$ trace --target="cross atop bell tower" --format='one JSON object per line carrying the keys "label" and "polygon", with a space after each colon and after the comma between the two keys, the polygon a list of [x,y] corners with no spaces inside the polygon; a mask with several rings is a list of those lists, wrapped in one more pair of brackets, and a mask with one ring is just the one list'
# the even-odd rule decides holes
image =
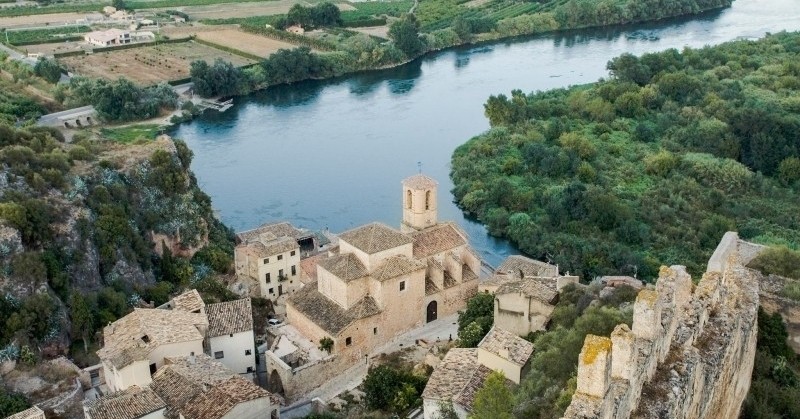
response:
{"label": "cross atop bell tower", "polygon": [[431,178],[420,173],[407,178],[402,181],[403,193],[403,219],[401,227],[401,232],[409,232],[417,230],[421,230],[437,224],[437,182]]}

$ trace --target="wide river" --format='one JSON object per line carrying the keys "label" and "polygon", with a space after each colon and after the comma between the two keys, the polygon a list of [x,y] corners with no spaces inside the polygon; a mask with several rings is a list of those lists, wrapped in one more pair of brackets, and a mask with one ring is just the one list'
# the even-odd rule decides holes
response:
{"label": "wide river", "polygon": [[800,0],[736,0],[731,8],[686,19],[672,20],[643,25],[523,38],[474,47],[465,47],[430,55],[396,69],[359,74],[321,82],[307,82],[278,87],[237,99],[234,107],[223,113],[208,111],[191,122],[178,126],[172,134],[186,141],[195,154],[192,167],[203,190],[210,195],[224,223],[239,231],[268,221],[288,220],[299,226],[338,232],[376,220],[398,227],[401,219],[401,179],[417,172],[419,163],[423,172],[439,181],[439,220],[455,220],[468,232],[472,245],[492,266],[517,250],[506,241],[488,236],[481,224],[466,218],[453,202],[449,163],[454,148],[489,128],[482,106],[490,95],[521,89],[527,92],[587,83],[607,76],[606,62],[624,52],[639,54],[672,48],[699,47],[742,38],[758,38],[769,32],[800,30]]}

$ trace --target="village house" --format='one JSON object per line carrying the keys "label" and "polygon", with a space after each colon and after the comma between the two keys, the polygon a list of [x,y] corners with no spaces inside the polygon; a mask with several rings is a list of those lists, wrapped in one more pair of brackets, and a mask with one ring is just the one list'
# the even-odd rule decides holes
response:
{"label": "village house", "polygon": [[86,419],[165,419],[165,413],[166,405],[162,399],[149,387],[141,387],[134,385],[124,390],[101,397],[84,403],[84,415]]}
{"label": "village house", "polygon": [[30,408],[7,417],[6,419],[46,419],[44,412],[38,407],[34,405],[34,406]]}
{"label": "village house", "polygon": [[256,283],[260,296],[270,299],[275,303],[283,303],[286,295],[296,292],[302,285],[300,278],[300,268],[301,252],[308,254],[316,252],[316,236],[310,231],[297,229],[287,222],[266,224],[254,229],[236,233],[237,245],[234,250],[235,267],[237,279],[249,284],[252,289]]}
{"label": "village house", "polygon": [[530,366],[529,361],[533,351],[533,344],[510,332],[495,327],[482,339],[477,348],[451,348],[436,369],[432,373],[422,394],[425,419],[439,419],[442,405],[452,405],[454,411],[460,419],[466,419],[472,410],[476,394],[482,387],[489,374],[493,371],[501,371],[510,384],[517,385]]}
{"label": "village house", "polygon": [[252,377],[255,371],[256,365],[254,352],[255,348],[251,302],[250,298],[206,305],[209,325],[207,335],[210,353],[214,358],[222,363],[228,368],[239,374],[247,374]]}
{"label": "village house", "polygon": [[265,418],[278,419],[280,400],[255,384],[250,380],[244,378],[204,354],[165,359],[165,364],[153,375],[151,384],[146,387],[132,386],[122,391],[105,395],[97,399],[84,402],[84,414],[87,419],[245,419]]}
{"label": "village house", "polygon": [[103,328],[104,346],[96,352],[102,363],[105,382],[111,392],[121,391],[133,386],[146,387],[151,381],[151,375],[163,364],[166,357],[184,356],[203,353],[203,343],[208,324],[205,314],[186,312],[179,310],[143,309],[137,308],[131,313]]}
{"label": "village house", "polygon": [[103,31],[93,31],[84,35],[84,40],[88,43],[96,46],[105,47],[115,45],[123,45],[132,43],[131,32],[113,28]]}
{"label": "village house", "polygon": [[545,330],[558,300],[559,293],[567,284],[577,284],[579,280],[578,276],[560,275],[557,266],[538,261],[519,255],[507,257],[491,278],[480,285],[480,291],[494,294],[494,325],[502,329],[510,331],[518,335],[523,336],[531,332]]}
{"label": "village house", "polygon": [[328,338],[332,343],[330,353],[335,360],[329,359],[324,372],[301,380],[295,370],[313,371],[308,364],[297,360],[305,358],[287,350],[279,357],[275,351],[266,351],[270,388],[290,396],[308,390],[338,371],[365,359],[371,351],[402,333],[463,309],[467,300],[477,292],[480,261],[469,246],[465,235],[455,224],[437,222],[436,199],[436,182],[421,174],[403,180],[403,232],[380,223],[373,223],[344,232],[338,236],[338,252],[318,261],[316,267],[316,279],[288,298],[286,308],[289,326],[314,345]]}
{"label": "village house", "polygon": [[166,365],[154,374],[151,387],[164,401],[166,405],[165,417],[172,419],[241,419],[270,418],[275,419],[279,417],[280,400],[257,385],[204,354],[200,355],[167,359]]}

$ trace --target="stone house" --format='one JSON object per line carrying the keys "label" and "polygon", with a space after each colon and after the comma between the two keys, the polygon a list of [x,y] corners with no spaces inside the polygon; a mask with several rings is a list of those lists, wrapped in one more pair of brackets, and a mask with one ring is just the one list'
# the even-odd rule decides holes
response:
{"label": "stone house", "polygon": [[180,310],[142,309],[136,308],[133,312],[105,327],[103,331],[104,346],[96,352],[101,361],[106,384],[111,392],[122,391],[133,385],[145,388],[151,381],[151,375],[163,364],[166,357],[184,356],[203,353],[203,342],[208,325],[208,319],[204,314],[185,312]]}
{"label": "stone house", "polygon": [[249,298],[238,300],[206,305],[209,325],[207,336],[210,354],[230,369],[239,374],[247,374],[252,375],[255,371],[256,364],[255,359],[255,343],[251,303]]}
{"label": "stone house", "polygon": [[437,223],[436,200],[436,182],[421,174],[403,180],[403,217],[402,232],[380,223],[373,223],[344,232],[338,236],[338,252],[316,263],[316,279],[287,299],[287,322],[315,346],[326,337],[333,341],[332,353],[338,366],[327,365],[326,374],[317,374],[301,384],[286,384],[286,380],[297,380],[295,356],[290,354],[281,358],[267,354],[270,380],[282,380],[280,384],[269,388],[282,388],[289,396],[317,386],[332,369],[345,368],[365,359],[371,351],[402,333],[463,309],[467,300],[477,292],[480,261],[469,246],[465,234],[453,223]]}
{"label": "stone house", "polygon": [[194,419],[232,419],[279,418],[280,400],[248,379],[243,378],[220,363],[201,353],[201,355],[168,359],[167,364],[154,374],[151,386],[155,392],[166,404],[165,416],[169,418]]}
{"label": "stone house", "polygon": [[276,303],[285,300],[283,296],[296,292],[302,285],[300,277],[301,244],[306,253],[316,249],[316,240],[313,234],[305,230],[300,230],[285,222],[284,223],[266,224],[254,229],[237,233],[237,245],[234,250],[235,267],[237,278],[242,281],[258,284],[258,289],[261,296],[270,299]]}
{"label": "stone house", "polygon": [[46,419],[44,412],[38,407],[34,405],[30,408],[7,417],[6,419]]}
{"label": "stone house", "polygon": [[545,330],[558,300],[560,290],[568,284],[578,284],[578,276],[560,275],[557,266],[538,261],[523,256],[515,255],[506,259],[491,278],[480,286],[482,292],[490,292],[495,295],[494,304],[494,325],[502,329],[510,331],[518,335],[523,336],[531,332]]}
{"label": "stone house", "polygon": [[114,28],[103,31],[96,31],[90,32],[84,35],[84,41],[92,45],[103,47],[118,45],[130,44],[132,40],[130,31],[127,31]]}
{"label": "stone house", "polygon": [[167,406],[161,398],[149,387],[141,387],[134,385],[124,390],[101,397],[84,403],[84,414],[86,419],[166,419],[165,410]]}
{"label": "stone house", "polygon": [[482,339],[477,348],[454,348],[449,351],[430,377],[422,394],[425,419],[439,419],[442,405],[452,405],[457,416],[461,419],[466,419],[472,409],[476,393],[480,390],[491,371],[499,371],[504,374],[509,385],[519,385],[522,376],[529,370],[529,361],[533,351],[533,344],[510,332],[495,327]]}

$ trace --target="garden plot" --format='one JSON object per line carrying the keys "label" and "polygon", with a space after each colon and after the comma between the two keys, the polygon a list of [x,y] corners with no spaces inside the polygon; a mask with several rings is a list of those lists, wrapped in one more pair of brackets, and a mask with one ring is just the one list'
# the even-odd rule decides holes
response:
{"label": "garden plot", "polygon": [[197,38],[209,42],[248,53],[257,56],[265,58],[280,49],[294,49],[296,45],[258,35],[247,33],[237,29],[225,29],[227,30],[205,31],[195,33]]}
{"label": "garden plot", "polygon": [[237,66],[242,66],[254,63],[254,61],[235,54],[190,41],[186,42],[157,45],[103,52],[87,55],[60,58],[59,61],[72,72],[79,75],[104,78],[110,80],[115,80],[120,77],[128,78],[138,84],[146,86],[168,81],[179,80],[189,77],[190,63],[196,60],[204,60],[211,63],[218,58],[228,61]]}

